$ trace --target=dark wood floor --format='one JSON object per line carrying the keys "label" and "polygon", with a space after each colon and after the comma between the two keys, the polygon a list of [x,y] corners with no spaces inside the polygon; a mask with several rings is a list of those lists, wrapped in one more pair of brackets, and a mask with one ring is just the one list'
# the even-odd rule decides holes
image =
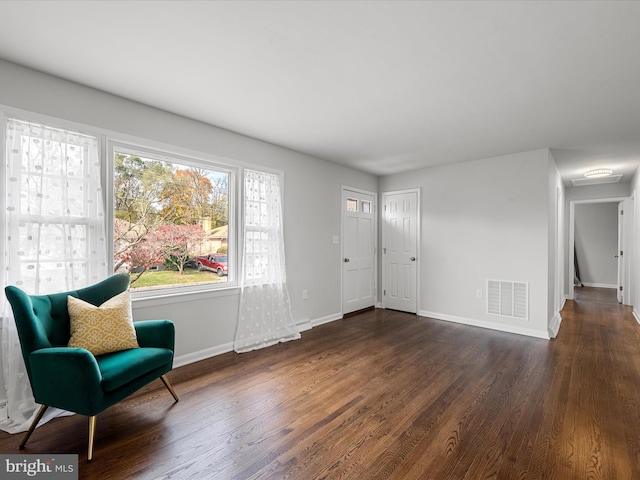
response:
{"label": "dark wood floor", "polygon": [[[640,328],[628,308],[617,304],[614,290],[583,288],[565,306],[559,338],[548,341],[438,321],[385,310],[369,311],[307,331],[301,340],[242,355],[230,353],[175,370],[168,375],[182,399],[176,405],[159,381],[98,416],[94,461],[86,462],[87,419],[79,416],[59,418],[36,430],[25,453],[80,453],[80,479],[386,479],[640,479]],[[21,436],[0,433],[0,453],[16,453]]]}

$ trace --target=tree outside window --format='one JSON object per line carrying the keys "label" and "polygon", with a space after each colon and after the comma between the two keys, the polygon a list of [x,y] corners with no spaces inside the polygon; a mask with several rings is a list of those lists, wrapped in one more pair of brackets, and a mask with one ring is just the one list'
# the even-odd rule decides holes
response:
{"label": "tree outside window", "polygon": [[198,257],[205,257],[214,253],[227,253],[229,210],[229,173],[197,167],[115,151],[114,156],[114,271],[130,272],[132,289],[146,289],[228,281],[226,276],[221,277],[205,270],[197,271]]}

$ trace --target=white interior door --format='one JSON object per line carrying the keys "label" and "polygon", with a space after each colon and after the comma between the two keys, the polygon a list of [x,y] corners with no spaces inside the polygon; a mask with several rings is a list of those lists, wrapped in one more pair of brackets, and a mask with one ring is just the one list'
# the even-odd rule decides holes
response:
{"label": "white interior door", "polygon": [[634,208],[633,199],[629,198],[624,200],[618,204],[618,250],[617,254],[618,266],[618,286],[617,293],[619,303],[626,305],[633,305],[631,283],[632,279],[631,270],[631,261],[633,241],[633,230]]}
{"label": "white interior door", "polygon": [[394,192],[385,193],[383,199],[384,204],[383,251],[383,296],[385,308],[415,313],[417,312],[417,250],[419,230],[419,197],[417,189],[412,191]]}
{"label": "white interior door", "polygon": [[616,254],[618,266],[617,271],[618,272],[617,276],[618,280],[617,297],[619,303],[623,303],[624,297],[624,257],[623,259],[624,251],[624,202],[620,202],[618,205],[618,250]]}
{"label": "white interior door", "polygon": [[635,201],[634,197],[626,199],[623,203],[624,209],[624,271],[623,275],[624,294],[623,305],[635,306],[634,289],[634,278],[632,264],[632,260],[634,257],[634,237]]}
{"label": "white interior door", "polygon": [[343,294],[343,314],[374,306],[376,293],[376,253],[375,249],[376,241],[376,224],[375,220],[376,200],[375,194],[366,192],[343,189],[342,197],[343,219],[343,258],[342,264]]}

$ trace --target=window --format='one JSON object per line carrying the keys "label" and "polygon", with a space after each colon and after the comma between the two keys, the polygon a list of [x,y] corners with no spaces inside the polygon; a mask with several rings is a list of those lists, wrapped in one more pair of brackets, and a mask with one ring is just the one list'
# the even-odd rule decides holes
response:
{"label": "window", "polygon": [[365,200],[358,200],[357,198],[347,197],[346,202],[346,211],[351,212],[372,213],[372,202]]}
{"label": "window", "polygon": [[244,243],[243,260],[243,285],[282,282],[284,274],[284,242],[283,237],[280,177],[276,174],[244,169],[244,224],[243,239]]}
{"label": "window", "polygon": [[33,294],[68,290],[87,285],[103,278],[107,272],[103,206],[97,138],[79,133],[8,118],[6,125],[6,200],[5,237],[8,261],[6,266],[5,279]]}
{"label": "window", "polygon": [[135,291],[203,284],[227,284],[229,276],[228,250],[229,242],[229,204],[231,172],[205,165],[194,160],[155,152],[142,152],[122,146],[114,146],[113,151],[113,229],[114,271],[128,272],[131,277],[131,288]]}
{"label": "window", "polygon": [[347,198],[346,203],[346,210],[350,212],[357,212],[358,210],[358,200],[354,198]]}

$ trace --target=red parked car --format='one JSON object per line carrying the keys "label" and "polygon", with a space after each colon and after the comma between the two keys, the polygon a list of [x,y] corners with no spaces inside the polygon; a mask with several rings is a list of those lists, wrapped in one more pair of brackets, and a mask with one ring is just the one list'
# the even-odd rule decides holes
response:
{"label": "red parked car", "polygon": [[221,277],[227,274],[227,254],[219,254],[216,253],[205,256],[197,256],[195,260],[198,270],[207,270],[215,272]]}

